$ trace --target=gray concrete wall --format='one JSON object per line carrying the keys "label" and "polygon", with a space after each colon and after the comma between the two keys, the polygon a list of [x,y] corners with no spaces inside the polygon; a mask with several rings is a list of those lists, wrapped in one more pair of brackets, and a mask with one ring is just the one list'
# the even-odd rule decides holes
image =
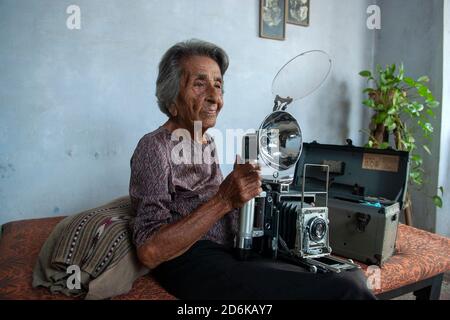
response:
{"label": "gray concrete wall", "polygon": [[[442,88],[443,46],[442,42],[443,36],[443,0],[379,0],[377,4],[381,7],[382,19],[382,29],[376,33],[374,62],[383,65],[403,62],[407,75],[417,79],[420,75],[428,75],[431,79],[430,88],[438,101],[442,101]],[[426,172],[426,184],[420,191],[413,187],[413,217],[414,225],[425,230],[436,231],[436,209],[430,197],[436,193],[438,185],[440,147],[441,135],[441,113],[439,108],[436,118],[433,123],[435,130],[433,141],[430,146],[433,155],[429,156],[421,149],[421,153],[424,159],[424,168]],[[449,225],[441,227],[448,232]],[[450,201],[447,196],[446,202]]]}
{"label": "gray concrete wall", "polygon": [[[136,0],[132,1],[110,0],[36,1],[0,0],[0,224],[12,220],[72,213],[95,206],[128,192],[129,160],[139,138],[164,122],[166,117],[156,108],[154,93],[157,65],[163,52],[175,42],[194,37],[218,43],[230,54],[231,64],[226,78],[225,106],[218,122],[218,129],[257,127],[272,106],[271,85],[273,76],[285,61],[306,50],[321,49],[330,53],[334,63],[331,75],[321,90],[293,106],[291,110],[302,125],[306,141],[315,140],[325,143],[342,143],[348,136],[358,144],[362,141],[359,131],[366,116],[361,105],[363,82],[357,73],[373,65],[374,32],[366,29],[367,7],[373,0],[311,0],[311,27],[305,28],[288,24],[286,42],[258,38],[259,0],[200,0],[176,1]],[[66,9],[71,3],[81,7],[81,30],[67,30],[66,25]],[[228,173],[232,165],[225,165],[223,171]]]}
{"label": "gray concrete wall", "polygon": [[450,1],[444,1],[444,21],[443,70],[443,87],[442,110],[441,142],[439,172],[439,186],[444,186],[444,204],[443,208],[437,210],[437,226],[436,231],[441,234],[450,237]]}

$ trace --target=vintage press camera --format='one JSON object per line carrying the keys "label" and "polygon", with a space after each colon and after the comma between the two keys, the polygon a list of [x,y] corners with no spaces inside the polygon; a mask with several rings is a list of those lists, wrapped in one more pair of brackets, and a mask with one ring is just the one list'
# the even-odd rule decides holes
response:
{"label": "vintage press camera", "polygon": [[[337,272],[360,267],[351,261],[332,257],[329,244],[328,195],[329,168],[325,165],[305,164],[303,168],[301,190],[291,190],[295,175],[302,174],[298,172],[293,173],[302,151],[302,134],[299,124],[291,114],[285,111],[287,107],[294,99],[288,96],[284,98],[276,95],[273,111],[263,122],[258,132],[244,135],[242,153],[244,161],[259,161],[262,165],[262,184],[263,192],[257,197],[245,204],[240,213],[240,224],[236,244],[237,255],[244,261],[252,250],[275,259],[283,259],[304,267],[313,272]],[[304,63],[309,65],[313,62],[329,62],[328,70],[320,78],[315,74],[313,83],[302,87],[306,91],[318,87],[317,78],[322,83],[328,75],[332,63],[323,51],[312,51],[297,56],[282,68],[275,79],[273,88],[293,76],[292,69],[287,67],[292,64],[297,68]],[[309,170],[322,172],[324,176],[323,188],[308,189],[306,183]]]}

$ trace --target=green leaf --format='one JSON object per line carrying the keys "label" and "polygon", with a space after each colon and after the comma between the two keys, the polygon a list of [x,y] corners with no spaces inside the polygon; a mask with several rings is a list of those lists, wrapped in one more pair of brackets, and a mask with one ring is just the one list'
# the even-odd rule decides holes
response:
{"label": "green leaf", "polygon": [[389,108],[387,112],[389,115],[393,115],[393,114],[397,113],[397,111],[395,107],[390,107],[392,108]]}
{"label": "green leaf", "polygon": [[414,79],[409,77],[405,77],[403,81],[408,85],[412,87],[415,87],[416,83]]}
{"label": "green leaf", "polygon": [[363,101],[363,104],[368,107],[373,108],[375,107],[375,103],[374,100],[370,99],[367,99]]}
{"label": "green leaf", "polygon": [[433,133],[434,131],[434,130],[433,126],[429,123],[425,123],[424,126],[425,130],[429,133]]}
{"label": "green leaf", "polygon": [[429,82],[430,80],[428,76],[424,76],[420,77],[417,81],[418,82]]}
{"label": "green leaf", "polygon": [[424,123],[420,120],[418,120],[417,123],[422,129],[425,133],[426,131],[426,129]]}
{"label": "green leaf", "polygon": [[436,195],[437,196],[433,196],[433,201],[436,207],[441,208],[442,208],[443,204],[442,198]]}
{"label": "green leaf", "polygon": [[420,176],[420,172],[416,171],[411,171],[410,173],[410,177],[414,179],[415,178],[419,177]]}
{"label": "green leaf", "polygon": [[390,143],[384,142],[380,144],[379,148],[381,149],[385,149],[389,148],[389,144]]}
{"label": "green leaf", "polygon": [[394,122],[390,124],[387,126],[387,128],[389,132],[393,132],[397,127],[396,123]]}
{"label": "green leaf", "polygon": [[387,116],[387,113],[385,112],[381,112],[379,113],[375,116],[374,121],[377,124],[385,123],[384,122]]}
{"label": "green leaf", "polygon": [[399,75],[398,77],[401,82],[404,78],[404,66],[402,62],[399,68]]}
{"label": "green leaf", "polygon": [[442,186],[438,188],[440,189],[439,190],[441,194],[442,197],[444,194],[444,190]]}
{"label": "green leaf", "polygon": [[396,127],[394,120],[391,116],[388,115],[384,120],[383,124],[384,124],[389,132],[392,132]]}
{"label": "green leaf", "polygon": [[404,150],[410,151],[410,149],[411,145],[408,143],[402,140],[401,141],[401,145],[403,145]]}
{"label": "green leaf", "polygon": [[431,152],[427,145],[423,145],[424,150],[430,155],[431,155]]}
{"label": "green leaf", "polygon": [[427,102],[428,106],[431,108],[435,108],[439,107],[440,103],[437,101],[431,101]]}
{"label": "green leaf", "polygon": [[372,75],[370,71],[366,70],[362,71],[359,73],[360,76],[365,77],[370,77]]}
{"label": "green leaf", "polygon": [[[416,102],[412,102],[414,103],[408,104],[406,106],[407,110],[409,111],[411,115],[415,117],[419,117],[420,115],[419,111],[424,107],[422,106]],[[421,125],[420,123],[419,125]]]}
{"label": "green leaf", "polygon": [[418,185],[422,185],[423,181],[421,174],[421,172],[417,170],[412,170],[410,173],[410,179],[415,183]]}
{"label": "green leaf", "polygon": [[430,117],[435,117],[435,116],[434,112],[430,109],[427,109],[426,111],[428,115],[432,116]]}
{"label": "green leaf", "polygon": [[417,166],[421,166],[423,164],[423,160],[421,156],[419,155],[413,155],[412,157],[411,155],[411,159]]}
{"label": "green leaf", "polygon": [[385,110],[385,106],[382,104],[378,104],[375,109],[375,110],[380,111],[384,111]]}
{"label": "green leaf", "polygon": [[392,64],[390,70],[389,70],[392,75],[394,73],[396,69],[396,65],[394,64]]}
{"label": "green leaf", "polygon": [[417,85],[419,95],[421,95],[423,97],[427,97],[429,94],[429,89],[426,87],[422,85],[418,86]]}

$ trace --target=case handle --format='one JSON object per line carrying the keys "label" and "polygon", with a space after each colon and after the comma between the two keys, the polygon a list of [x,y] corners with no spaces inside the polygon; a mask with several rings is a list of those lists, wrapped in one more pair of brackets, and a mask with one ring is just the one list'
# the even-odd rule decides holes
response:
{"label": "case handle", "polygon": [[368,214],[366,214],[358,212],[356,215],[357,221],[356,225],[357,227],[357,231],[361,233],[365,232],[365,230],[371,219],[371,216]]}

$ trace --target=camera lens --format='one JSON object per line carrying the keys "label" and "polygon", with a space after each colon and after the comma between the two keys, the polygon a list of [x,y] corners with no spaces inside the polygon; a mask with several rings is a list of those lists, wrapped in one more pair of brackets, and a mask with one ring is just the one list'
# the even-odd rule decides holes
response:
{"label": "camera lens", "polygon": [[320,218],[314,218],[309,224],[310,235],[310,239],[313,241],[318,241],[322,240],[325,236],[327,231],[327,225],[324,219]]}

